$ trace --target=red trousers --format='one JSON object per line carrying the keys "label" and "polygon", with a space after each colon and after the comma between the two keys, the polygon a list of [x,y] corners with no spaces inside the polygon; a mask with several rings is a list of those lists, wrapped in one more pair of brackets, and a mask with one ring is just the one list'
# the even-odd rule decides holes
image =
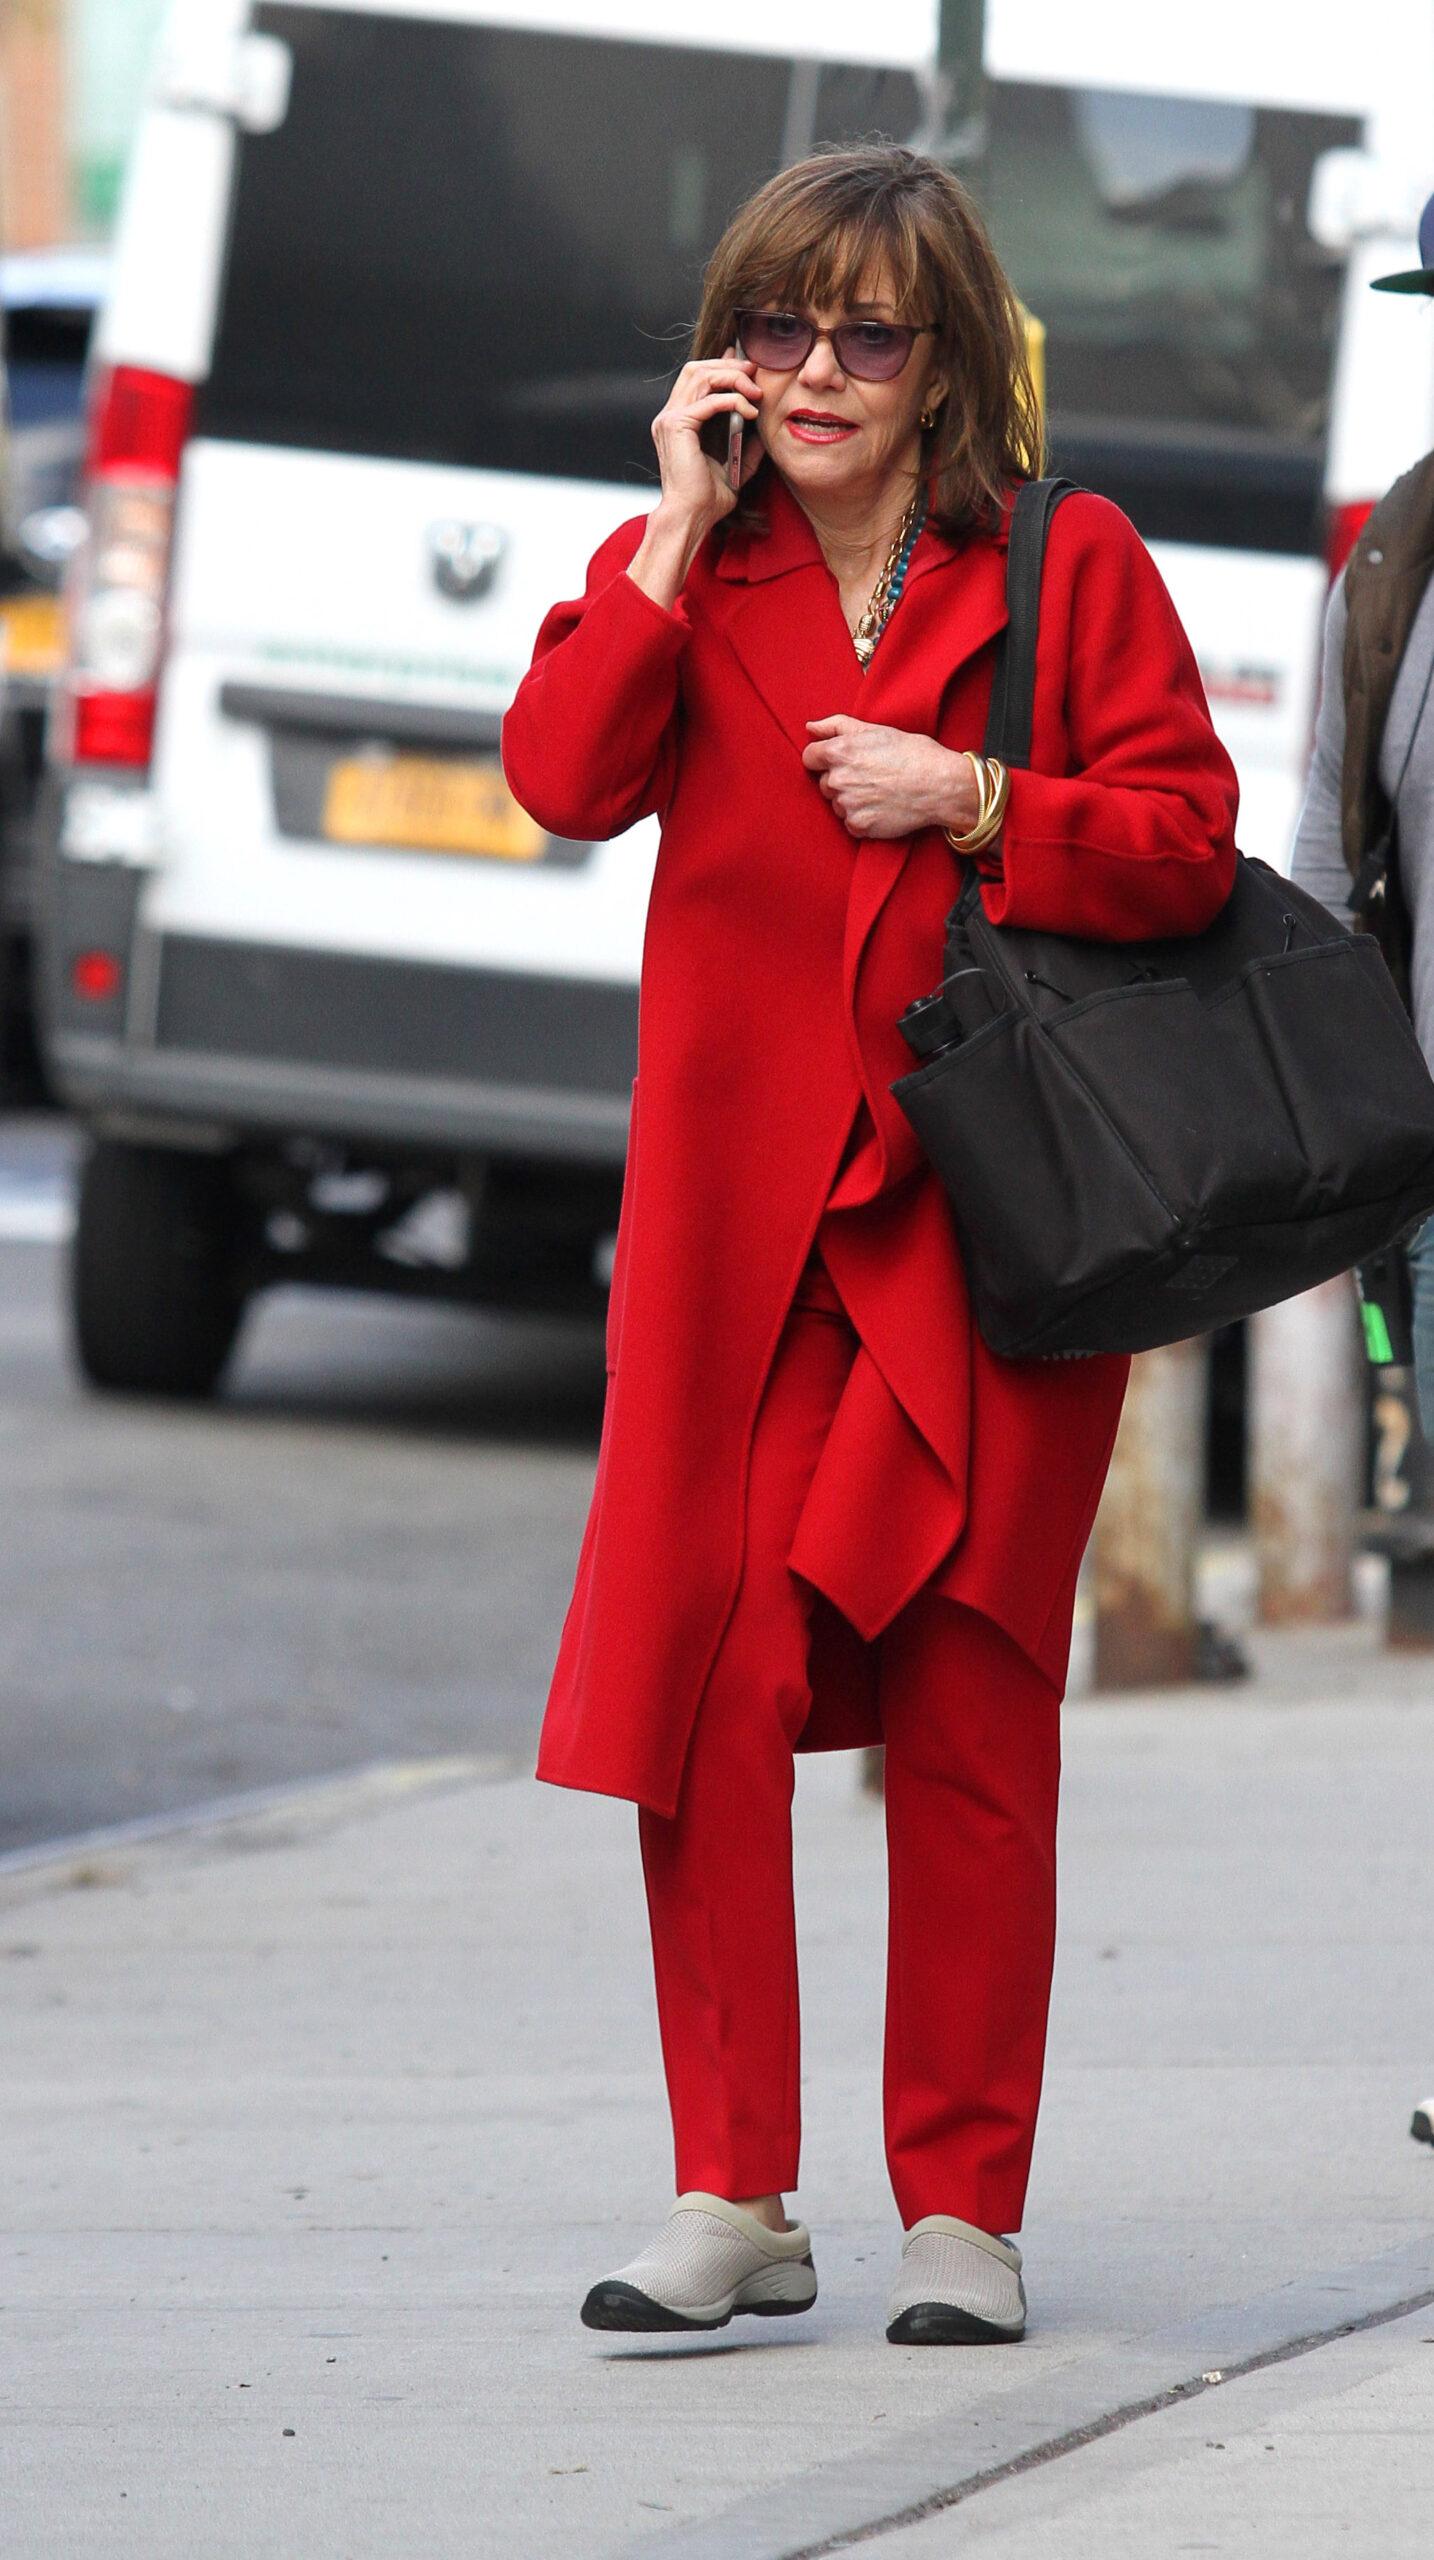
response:
{"label": "red trousers", "polygon": [[[884,2109],[888,2170],[904,2226],[934,2211],[956,2215],[996,2234],[1020,2229],[1040,2094],[1054,1938],[1060,1695],[991,1620],[931,1593],[919,1593],[878,1641],[875,1670],[885,1748],[889,1910]],[[760,1409],[751,1456],[744,1569],[737,1600],[698,1713],[674,1818],[639,1811],[663,2054],[675,2135],[677,2186],[741,2199],[795,2188],[799,2161],[799,2012],[791,1850],[792,1754],[821,1674],[811,1639],[813,1607],[828,1608],[785,1564],[805,1494],[857,1344],[822,1264],[812,1263],[789,1313]]]}

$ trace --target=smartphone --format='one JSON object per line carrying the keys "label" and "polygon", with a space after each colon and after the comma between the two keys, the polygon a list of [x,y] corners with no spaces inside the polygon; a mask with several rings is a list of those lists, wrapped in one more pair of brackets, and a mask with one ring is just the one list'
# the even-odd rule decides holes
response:
{"label": "smartphone", "polygon": [[745,429],[748,423],[739,411],[734,409],[725,418],[720,416],[708,421],[701,431],[704,449],[723,464],[728,484],[735,494],[741,489]]}

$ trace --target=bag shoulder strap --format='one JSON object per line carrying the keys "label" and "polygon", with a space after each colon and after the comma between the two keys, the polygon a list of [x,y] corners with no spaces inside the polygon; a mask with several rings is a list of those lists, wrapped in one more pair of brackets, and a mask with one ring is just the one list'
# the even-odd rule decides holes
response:
{"label": "bag shoulder strap", "polygon": [[1034,700],[1039,603],[1044,553],[1050,521],[1057,507],[1068,494],[1079,493],[1079,483],[1055,476],[1025,482],[1018,490],[1011,513],[1006,576],[1007,624],[999,639],[983,751],[1010,766],[1023,767],[1029,764]]}
{"label": "bag shoulder strap", "polygon": [[[1056,508],[1067,495],[1079,493],[1080,485],[1063,477],[1053,476],[1022,483],[1013,502],[1009,527],[1006,578],[1008,620],[998,639],[983,751],[1016,768],[1029,765],[1033,716],[1041,580],[1048,529]],[[961,966],[961,938],[965,920],[979,905],[980,875],[971,862],[946,924],[944,975],[948,980]]]}

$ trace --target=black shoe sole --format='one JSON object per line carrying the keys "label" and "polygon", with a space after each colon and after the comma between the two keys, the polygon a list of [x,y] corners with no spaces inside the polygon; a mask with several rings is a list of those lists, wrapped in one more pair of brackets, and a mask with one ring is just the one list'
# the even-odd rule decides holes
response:
{"label": "black shoe sole", "polygon": [[954,2305],[927,2301],[911,2306],[886,2328],[888,2342],[899,2345],[928,2346],[969,2344],[984,2345],[1018,2342],[1025,2335],[1024,2326],[1015,2330],[984,2321]]}
{"label": "black shoe sole", "polygon": [[695,2320],[660,2304],[624,2281],[606,2279],[592,2288],[581,2306],[581,2323],[593,2330],[646,2333],[657,2332],[699,2334],[723,2328],[738,2314],[763,2317],[791,2317],[813,2308],[817,2295],[804,2303],[766,2302],[738,2304],[718,2321]]}

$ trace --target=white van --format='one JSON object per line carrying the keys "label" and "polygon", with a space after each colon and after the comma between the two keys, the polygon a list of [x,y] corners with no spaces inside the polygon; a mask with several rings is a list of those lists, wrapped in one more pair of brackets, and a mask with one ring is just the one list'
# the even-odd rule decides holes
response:
{"label": "white van", "polygon": [[[659,0],[589,11],[573,0],[189,0],[174,13],[129,174],[92,386],[88,540],[72,578],[70,682],[54,732],[55,818],[46,894],[46,1042],[52,1077],[91,1129],[73,1262],[78,1350],[89,1375],[111,1385],[203,1393],[218,1379],[251,1292],[285,1277],[562,1309],[600,1304],[621,1181],[653,827],[599,847],[547,838],[510,802],[496,758],[498,727],[547,604],[574,589],[601,536],[656,494],[649,430],[696,304],[703,258],[730,211],[765,173],[821,140],[875,133],[961,148],[969,99],[936,78],[937,0],[686,4],[677,41]],[[1045,322],[1058,463],[1122,501],[1157,547],[1246,785],[1246,848],[1284,858],[1307,740],[1317,641],[1325,425],[1341,293],[1341,260],[1307,232],[1308,189],[1328,153],[1360,143],[1359,116],[1317,98],[1209,98],[1143,11],[996,0],[989,14],[989,192],[997,240],[1028,303]]]}
{"label": "white van", "polygon": [[283,1277],[423,1290],[546,1308],[600,1307],[619,1194],[635,1055],[636,986],[655,831],[599,846],[548,838],[509,799],[496,756],[499,726],[548,603],[571,590],[604,533],[656,495],[651,436],[710,244],[743,194],[819,131],[912,130],[915,66],[876,62],[863,10],[838,5],[823,27],[855,38],[849,56],[819,63],[781,50],[781,8],[753,9],[750,49],[703,47],[696,8],[676,43],[659,8],[467,7],[458,0],[193,0],[174,14],[128,176],[92,390],[88,541],[73,580],[71,683],[55,735],[58,811],[48,893],[47,1054],[58,1087],[91,1127],[73,1263],[78,1346],[87,1373],[104,1383],[201,1393],[217,1380],[251,1291]]}

